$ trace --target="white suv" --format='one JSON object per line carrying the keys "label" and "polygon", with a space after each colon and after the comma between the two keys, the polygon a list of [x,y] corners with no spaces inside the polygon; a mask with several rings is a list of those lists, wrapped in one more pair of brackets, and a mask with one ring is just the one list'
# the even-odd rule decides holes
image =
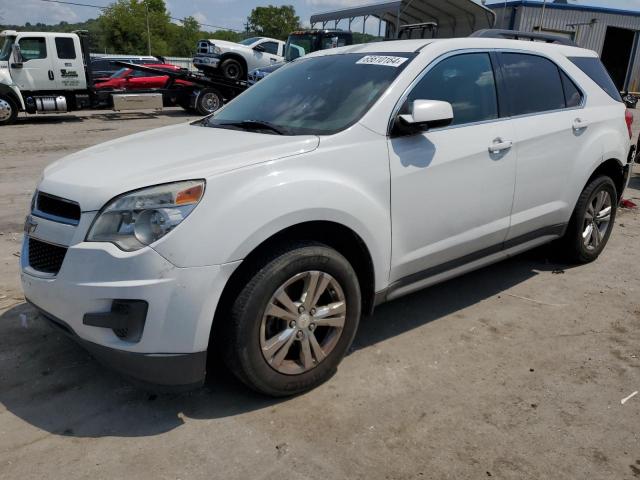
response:
{"label": "white suv", "polygon": [[252,37],[238,43],[220,40],[202,40],[198,42],[197,53],[192,61],[195,67],[208,74],[218,74],[229,80],[235,81],[246,80],[248,72],[261,67],[267,67],[284,61],[285,42],[267,37]]}
{"label": "white suv", "polygon": [[331,376],[350,346],[360,321],[379,304],[558,239],[568,259],[581,263],[596,260],[607,243],[628,177],[630,140],[623,102],[594,52],[573,47],[501,39],[471,38],[430,41],[414,40],[359,45],[318,52],[286,65],[209,117],[194,123],[162,128],[102,144],[70,156],[47,168],[38,186],[26,224],[22,260],[22,282],[26,298],[50,320],[100,358],[130,377],[152,383],[183,387],[204,381],[208,352],[222,352],[230,369],[248,386],[270,395],[288,395],[311,389]]}

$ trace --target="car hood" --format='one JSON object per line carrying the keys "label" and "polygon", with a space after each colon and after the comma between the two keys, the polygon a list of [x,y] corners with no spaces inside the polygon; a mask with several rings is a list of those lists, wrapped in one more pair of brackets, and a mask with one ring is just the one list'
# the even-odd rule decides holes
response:
{"label": "car hood", "polygon": [[247,166],[302,154],[315,150],[319,143],[319,137],[313,135],[305,136],[283,136],[217,128],[208,128],[196,125],[184,124],[147,131],[104,143],[65,157],[46,168],[38,190],[57,196],[79,202],[83,211],[99,210],[107,201],[120,194],[143,187],[176,181],[210,177]]}
{"label": "car hood", "polygon": [[227,41],[214,39],[211,39],[208,41],[215,45],[220,47],[231,48],[238,48],[251,49],[248,46],[234,42]]}

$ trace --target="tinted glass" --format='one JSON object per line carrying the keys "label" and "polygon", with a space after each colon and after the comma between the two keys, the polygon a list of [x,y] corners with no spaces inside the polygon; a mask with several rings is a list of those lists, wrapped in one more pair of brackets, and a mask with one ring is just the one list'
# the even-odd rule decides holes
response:
{"label": "tinted glass", "polygon": [[[248,38],[237,43],[244,45],[250,45],[262,39],[262,37],[250,37],[252,38]],[[215,39],[214,42],[215,44]]]}
{"label": "tinted glass", "polygon": [[608,94],[615,100],[622,102],[621,96],[610,75],[600,60],[600,59],[593,57],[571,57],[570,60],[586,74]]}
{"label": "tinted glass", "polygon": [[4,40],[3,46],[0,50],[0,61],[8,61],[11,55],[12,49],[13,44],[15,40],[15,37],[11,36],[7,36]]}
{"label": "tinted glass", "polygon": [[394,54],[353,54],[331,55],[313,58],[303,58],[282,67],[253,86],[206,120],[205,125],[215,127],[224,127],[231,122],[256,121],[269,123],[292,135],[313,134],[332,134],[351,126],[364,115],[410,62],[412,54],[398,53]]}
{"label": "tinted glass", "polygon": [[452,104],[454,113],[453,125],[457,125],[489,120],[498,118],[498,105],[495,80],[492,66],[489,55],[485,53],[459,55],[443,60],[426,74],[409,95],[406,110],[411,101],[420,99],[445,101]]}
{"label": "tinted glass", "polygon": [[513,116],[556,110],[565,108],[565,95],[558,67],[548,59],[534,55],[503,53],[502,58],[505,79],[510,93],[512,112]]}
{"label": "tinted glass", "polygon": [[265,42],[261,44],[260,44],[264,49],[266,53],[277,55],[278,53],[278,44],[274,42]]}
{"label": "tinted glass", "polygon": [[58,59],[76,59],[76,54],[74,42],[72,38],[68,38],[56,37],[55,40],[57,55]]}
{"label": "tinted glass", "polygon": [[43,59],[47,57],[46,43],[44,38],[22,38],[19,40],[19,44],[21,51],[22,56],[25,61],[36,59]]}
{"label": "tinted glass", "polygon": [[561,77],[565,95],[566,105],[567,108],[574,108],[580,106],[582,102],[583,97],[581,92],[570,78],[563,72],[561,72]]}

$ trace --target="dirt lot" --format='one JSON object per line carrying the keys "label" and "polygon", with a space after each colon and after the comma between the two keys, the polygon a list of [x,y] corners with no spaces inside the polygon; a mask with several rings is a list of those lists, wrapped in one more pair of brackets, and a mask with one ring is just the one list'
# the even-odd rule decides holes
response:
{"label": "dirt lot", "polygon": [[[60,478],[245,479],[418,479],[422,478],[575,479],[640,479],[640,394],[622,406],[621,400],[640,388],[640,217],[637,211],[622,211],[606,254],[596,263],[576,268],[554,263],[544,248],[381,307],[373,317],[363,322],[351,354],[344,361],[337,376],[317,390],[293,399],[274,401],[250,393],[222,370],[214,372],[206,388],[187,394],[154,394],[133,386],[96,363],[74,343],[47,327],[21,297],[17,267],[23,219],[34,187],[44,166],[67,153],[133,132],[189,120],[178,110],[157,114],[88,114],[80,116],[40,117],[2,128],[0,139],[0,473],[2,479]],[[625,197],[640,199],[640,169]]]}

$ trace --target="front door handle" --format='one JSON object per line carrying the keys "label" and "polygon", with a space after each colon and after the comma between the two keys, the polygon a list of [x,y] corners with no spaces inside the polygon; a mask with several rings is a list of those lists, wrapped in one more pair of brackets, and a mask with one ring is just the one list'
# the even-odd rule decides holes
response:
{"label": "front door handle", "polygon": [[589,122],[585,121],[584,120],[580,118],[576,118],[573,123],[573,130],[575,131],[579,131],[584,129],[588,127],[589,126]]}
{"label": "front door handle", "polygon": [[513,141],[504,140],[501,138],[496,138],[493,143],[489,147],[489,152],[492,154],[498,154],[513,147]]}
{"label": "front door handle", "polygon": [[54,79],[54,72],[51,70],[49,70],[48,73],[48,77],[52,82]]}

